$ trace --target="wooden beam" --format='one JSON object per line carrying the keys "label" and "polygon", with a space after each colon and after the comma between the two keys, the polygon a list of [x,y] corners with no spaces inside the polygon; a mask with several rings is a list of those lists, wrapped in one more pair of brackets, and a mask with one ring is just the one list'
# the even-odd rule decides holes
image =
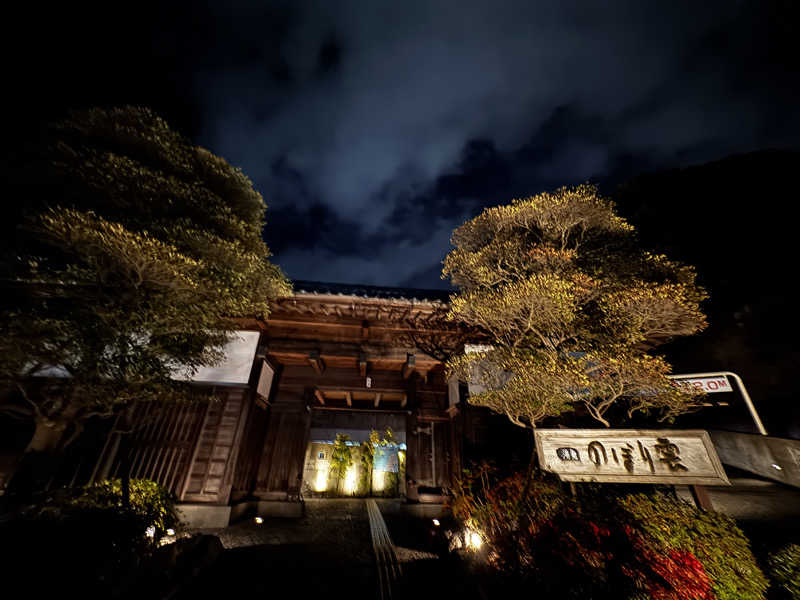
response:
{"label": "wooden beam", "polygon": [[411,353],[408,353],[404,364],[402,370],[402,375],[404,379],[408,379],[411,374],[415,372],[416,368],[416,364],[415,355]]}
{"label": "wooden beam", "polygon": [[315,350],[309,353],[308,358],[308,362],[312,367],[318,375],[322,375],[325,369],[325,365],[324,360],[320,357],[320,352]]}
{"label": "wooden beam", "polygon": [[376,393],[375,397],[374,406],[375,407],[377,408],[379,405],[381,398],[381,393]]}
{"label": "wooden beam", "polygon": [[350,391],[346,391],[346,402],[348,407],[352,406],[352,395]]}
{"label": "wooden beam", "polygon": [[407,394],[403,394],[403,398],[400,405],[402,409],[403,408],[407,405]]}
{"label": "wooden beam", "polygon": [[403,380],[399,370],[370,370],[367,376],[371,378],[372,382],[371,388],[366,388],[366,377],[361,377],[352,366],[348,368],[327,367],[323,377],[319,377],[310,366],[288,365],[283,368],[279,384],[279,389],[303,389],[309,385],[316,387],[362,390],[368,389],[405,391],[407,380]]}
{"label": "wooden beam", "polygon": [[[324,406],[319,406],[315,408],[315,410],[334,411],[346,411],[351,412],[356,409],[346,407],[331,406],[328,405]],[[368,412],[375,413],[398,414],[398,409],[379,409],[371,408],[366,410],[370,411]]]}
{"label": "wooden beam", "polygon": [[361,352],[359,355],[358,359],[359,373],[361,377],[366,377],[367,371],[367,358],[366,353]]}
{"label": "wooden beam", "polygon": [[[386,360],[404,362],[407,357],[407,349],[397,346],[395,342],[378,342],[363,343],[356,340],[335,342],[336,341],[304,340],[293,338],[275,338],[269,340],[268,354],[278,357],[288,356],[305,358],[310,352],[317,351],[326,356],[333,356],[350,357],[357,360],[363,354],[370,360]],[[432,367],[440,363],[436,359],[430,358],[423,354],[418,357],[418,366],[428,365]]]}
{"label": "wooden beam", "polygon": [[325,401],[323,393],[318,389],[316,389],[314,393],[315,396],[321,405],[325,405]]}

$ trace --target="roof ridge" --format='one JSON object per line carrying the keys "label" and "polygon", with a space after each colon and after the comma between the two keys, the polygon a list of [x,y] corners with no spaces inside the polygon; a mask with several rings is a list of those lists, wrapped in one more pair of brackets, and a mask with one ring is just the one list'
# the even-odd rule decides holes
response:
{"label": "roof ridge", "polygon": [[381,286],[366,284],[350,284],[301,280],[293,280],[293,285],[296,293],[301,293],[349,296],[357,296],[367,298],[375,298],[448,302],[451,291],[419,288],[413,288],[393,286]]}

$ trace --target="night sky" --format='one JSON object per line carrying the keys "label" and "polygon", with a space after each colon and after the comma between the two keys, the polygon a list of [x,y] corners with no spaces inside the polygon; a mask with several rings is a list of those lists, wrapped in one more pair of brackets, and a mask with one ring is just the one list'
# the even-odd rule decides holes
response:
{"label": "night sky", "polygon": [[620,211],[638,226],[643,244],[697,266],[701,283],[711,291],[709,330],[664,349],[678,372],[731,369],[745,377],[772,433],[800,438],[800,410],[794,381],[800,362],[800,323],[793,294],[796,265],[796,175],[800,170],[800,50],[800,4],[792,0],[553,2],[296,1],[179,2],[16,4],[4,13],[3,125],[7,150],[37,122],[58,117],[68,108],[130,104],[151,106],[184,135],[245,170],[268,203],[266,238],[278,262],[292,279],[447,289],[439,274],[452,230],[487,207],[569,184],[591,181],[618,200]]}
{"label": "night sky", "polygon": [[209,7],[193,2],[167,2],[22,8],[5,19],[13,34],[5,38],[7,130],[34,118],[56,115],[66,107],[124,104],[148,104],[188,137],[245,170],[269,205],[266,238],[286,274],[297,279],[421,287],[447,287],[438,275],[452,229],[485,207],[567,184],[593,181],[609,192],[624,180],[642,172],[701,163],[759,149],[799,146],[797,11],[792,1],[626,2],[479,2],[471,0],[455,2],[218,2]]}

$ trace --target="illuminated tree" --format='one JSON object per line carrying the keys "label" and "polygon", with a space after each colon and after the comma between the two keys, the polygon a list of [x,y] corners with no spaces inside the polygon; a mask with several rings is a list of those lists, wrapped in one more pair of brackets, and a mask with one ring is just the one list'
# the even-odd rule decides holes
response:
{"label": "illuminated tree", "polygon": [[346,477],[346,473],[348,469],[352,464],[352,452],[349,444],[350,440],[350,436],[346,434],[337,434],[333,446],[331,457],[331,472],[337,477],[337,485],[340,490]]}
{"label": "illuminated tree", "polygon": [[485,391],[471,396],[470,401],[506,415],[516,425],[534,428],[543,418],[559,416],[582,404],[590,416],[609,427],[611,415],[629,417],[636,412],[655,413],[663,420],[697,408],[697,395],[676,389],[667,377],[670,366],[661,358],[649,355],[648,350],[675,337],[693,334],[707,325],[698,304],[707,296],[696,284],[694,269],[638,248],[633,227],[615,213],[613,203],[599,195],[594,185],[581,185],[514,201],[509,205],[490,208],[455,231],[452,238],[454,249],[445,259],[443,273],[460,291],[451,301],[449,318],[476,326],[488,335],[490,345],[480,351],[453,357],[447,364],[460,378],[484,385]]}
{"label": "illuminated tree", "polygon": [[35,432],[27,450],[49,452],[63,447],[80,432],[81,423],[94,415],[110,415],[132,401],[162,400],[187,397],[188,386],[172,379],[179,364],[190,372],[219,360],[221,346],[236,327],[235,317],[265,317],[270,300],[291,290],[281,271],[268,261],[270,254],[261,237],[265,203],[244,173],[207,151],[193,145],[146,108],[76,111],[63,120],[47,127],[7,161],[6,194],[16,199],[1,226],[0,265],[2,282],[0,356],[1,411],[35,421]]}
{"label": "illuminated tree", "polygon": [[369,435],[369,439],[360,445],[361,478],[362,480],[361,488],[368,496],[372,496],[373,482],[373,473],[375,450],[380,443],[380,437],[377,431],[371,430]]}

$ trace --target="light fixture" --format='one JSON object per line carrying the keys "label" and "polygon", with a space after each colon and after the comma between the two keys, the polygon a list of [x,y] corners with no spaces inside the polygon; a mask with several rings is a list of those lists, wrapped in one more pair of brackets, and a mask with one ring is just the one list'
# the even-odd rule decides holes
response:
{"label": "light fixture", "polygon": [[468,529],[464,533],[465,544],[468,548],[472,550],[477,550],[481,548],[482,542],[481,536],[478,532]]}
{"label": "light fixture", "polygon": [[151,525],[145,531],[145,535],[150,538],[154,538],[155,534],[155,527]]}
{"label": "light fixture", "polygon": [[263,522],[263,518],[259,516],[257,516],[254,518],[254,522],[257,524],[262,524]]}
{"label": "light fixture", "polygon": [[171,528],[169,528],[166,530],[166,534],[169,536],[174,536],[175,534],[175,530]]}
{"label": "light fixture", "polygon": [[777,464],[773,463],[771,466],[777,470],[779,471],[783,470],[781,466]]}
{"label": "light fixture", "polygon": [[440,524],[439,520],[434,518],[432,521],[434,526],[438,527]]}

